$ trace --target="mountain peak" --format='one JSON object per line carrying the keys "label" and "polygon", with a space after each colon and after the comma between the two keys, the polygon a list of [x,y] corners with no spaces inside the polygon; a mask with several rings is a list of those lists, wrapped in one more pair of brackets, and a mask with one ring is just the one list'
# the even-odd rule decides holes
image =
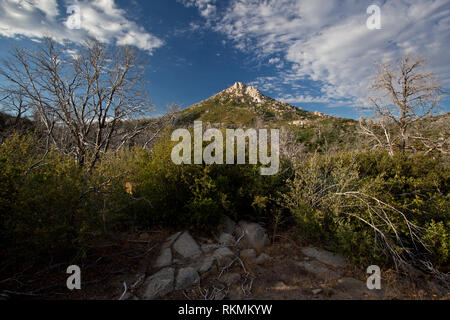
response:
{"label": "mountain peak", "polygon": [[247,87],[241,82],[235,82],[235,84],[231,87],[237,89],[241,89],[245,87]]}
{"label": "mountain peak", "polygon": [[242,98],[249,97],[254,102],[258,103],[262,103],[266,101],[267,100],[266,98],[259,90],[252,86],[247,86],[245,85],[241,82],[235,82],[235,84],[231,87],[225,90],[218,94],[228,94],[236,98]]}
{"label": "mountain peak", "polygon": [[252,86],[248,86],[241,82],[235,82],[231,87],[227,88],[207,99],[195,104],[183,111],[183,119],[189,121],[198,119],[212,123],[228,123],[243,125],[250,125],[255,123],[255,121],[261,120],[264,122],[286,122],[311,118],[312,114],[310,112],[304,111],[285,102],[278,101],[262,94],[259,90]]}

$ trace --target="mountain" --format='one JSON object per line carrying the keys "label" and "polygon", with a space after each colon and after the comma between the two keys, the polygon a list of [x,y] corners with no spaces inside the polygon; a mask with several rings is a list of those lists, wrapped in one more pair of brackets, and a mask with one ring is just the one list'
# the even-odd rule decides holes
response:
{"label": "mountain", "polygon": [[247,86],[240,82],[236,82],[233,86],[224,90],[205,100],[191,106],[182,111],[180,117],[181,121],[186,122],[192,122],[195,120],[201,120],[206,122],[249,126],[259,122],[274,124],[276,123],[291,124],[299,124],[316,119],[320,119],[329,118],[329,116],[316,112],[313,113],[291,105],[285,102],[278,101],[262,94],[259,90],[252,86]]}
{"label": "mountain", "polygon": [[293,134],[297,142],[302,143],[308,151],[313,151],[324,148],[349,146],[354,147],[358,141],[358,122],[354,120],[335,117],[316,112],[310,112],[264,95],[253,86],[247,86],[237,81],[233,86],[224,90],[205,100],[191,106],[180,112],[178,116],[178,126],[191,126],[196,119],[216,126],[237,127],[257,127],[288,128]]}

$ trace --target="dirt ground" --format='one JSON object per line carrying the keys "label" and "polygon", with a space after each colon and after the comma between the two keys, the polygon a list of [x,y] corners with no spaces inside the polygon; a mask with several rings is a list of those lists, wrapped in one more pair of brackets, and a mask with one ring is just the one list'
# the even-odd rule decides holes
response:
{"label": "dirt ground", "polygon": [[[272,259],[260,265],[243,260],[243,264],[236,262],[225,273],[238,275],[236,281],[225,288],[217,279],[225,274],[223,268],[216,265],[208,272],[202,275],[199,283],[183,291],[175,291],[161,299],[223,299],[240,300],[244,299],[279,300],[393,299],[450,299],[450,292],[440,285],[429,276],[421,273],[410,276],[401,275],[392,270],[382,270],[381,290],[368,290],[365,284],[368,276],[364,268],[349,264],[345,268],[337,269],[327,265],[329,269],[339,273],[339,279],[322,279],[300,267],[298,263],[312,260],[302,254],[301,249],[306,245],[295,239],[295,229],[278,236],[275,242],[264,250]],[[66,286],[66,272],[67,264],[58,264],[42,267],[31,267],[16,274],[0,280],[0,292],[5,299],[47,299],[102,300],[133,299],[142,299],[143,280],[154,272],[151,267],[156,258],[161,244],[175,231],[171,230],[153,230],[134,234],[124,234],[119,241],[101,241],[91,248],[91,261],[82,267],[82,290],[68,290]],[[125,292],[124,281],[127,287]]]}

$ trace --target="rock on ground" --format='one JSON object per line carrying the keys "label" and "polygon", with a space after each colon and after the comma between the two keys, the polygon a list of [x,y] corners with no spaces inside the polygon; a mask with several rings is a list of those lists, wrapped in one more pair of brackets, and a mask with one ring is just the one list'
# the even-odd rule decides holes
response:
{"label": "rock on ground", "polygon": [[229,248],[225,247],[217,249],[214,253],[214,256],[220,266],[227,264],[227,263],[231,262],[231,258],[235,255],[234,254]]}
{"label": "rock on ground", "polygon": [[173,291],[174,279],[174,268],[165,268],[156,273],[147,279],[145,283],[145,291],[143,295],[144,299],[154,299],[165,295]]}
{"label": "rock on ground", "polygon": [[310,273],[315,275],[315,276],[324,280],[335,280],[340,278],[339,274],[334,271],[329,269],[319,262],[315,261],[301,261],[303,262],[298,262],[297,265],[306,271]]}
{"label": "rock on ground", "polygon": [[204,273],[209,271],[212,267],[214,263],[215,259],[215,257],[213,256],[208,256],[206,257],[205,257],[200,265],[200,266],[198,270],[200,273]]}
{"label": "rock on ground", "polygon": [[245,234],[241,241],[242,245],[246,248],[252,248],[258,251],[264,250],[262,249],[271,243],[263,227],[256,223],[250,223],[243,221],[239,222],[240,231],[240,235]]}
{"label": "rock on ground", "polygon": [[347,263],[345,258],[343,256],[324,250],[310,247],[308,248],[304,248],[302,249],[302,253],[307,256],[310,257],[314,258],[326,264],[336,267],[345,267]]}
{"label": "rock on ground", "polygon": [[184,232],[179,236],[173,244],[173,249],[183,257],[186,258],[190,258],[198,256],[200,256],[202,253],[198,244],[197,243],[188,232]]}
{"label": "rock on ground", "polygon": [[192,285],[192,284],[199,283],[200,279],[200,278],[197,272],[194,268],[190,267],[186,267],[179,270],[178,273],[176,280],[175,290],[181,290],[186,288]]}
{"label": "rock on ground", "polygon": [[168,266],[172,264],[172,256],[171,249],[170,247],[162,250],[160,254],[155,263],[155,267],[158,268],[160,268]]}
{"label": "rock on ground", "polygon": [[219,242],[220,244],[229,245],[233,245],[235,241],[234,238],[231,234],[222,232],[219,237]]}
{"label": "rock on ground", "polygon": [[166,240],[162,247],[163,248],[168,248],[172,246],[172,245],[178,238],[181,234],[183,232],[178,232],[172,235],[168,238]]}

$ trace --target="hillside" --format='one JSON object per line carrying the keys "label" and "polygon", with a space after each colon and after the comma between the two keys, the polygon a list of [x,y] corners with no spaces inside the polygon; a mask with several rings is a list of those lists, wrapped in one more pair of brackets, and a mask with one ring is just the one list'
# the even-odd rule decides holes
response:
{"label": "hillside", "polygon": [[[38,122],[29,120],[30,129],[13,130],[14,117],[4,116],[0,128],[5,137],[0,146],[0,210],[3,214],[0,226],[3,238],[0,257],[6,280],[0,285],[0,296],[10,300],[19,297],[78,299],[193,299],[211,298],[224,299],[448,299],[449,242],[448,159],[434,154],[424,155],[415,145],[415,153],[390,157],[386,152],[370,150],[364,137],[357,133],[359,126],[357,121],[305,111],[265,96],[255,88],[237,83],[232,87],[182,111],[170,113],[160,118],[122,120],[116,128],[117,137],[111,140],[111,147],[90,172],[79,164],[73,156],[53,147],[46,152]],[[263,177],[257,165],[177,165],[171,160],[173,143],[167,133],[179,126],[191,126],[195,119],[226,127],[264,126],[281,129],[280,139],[285,151],[278,174]],[[65,289],[64,269],[50,269],[48,261],[62,268],[69,264],[69,260],[92,269],[83,275],[83,290],[59,295]],[[423,120],[414,124],[423,127],[419,133],[428,136],[448,135],[448,114]],[[366,288],[367,265],[383,265],[383,290],[376,295]],[[191,240],[198,259],[183,259],[176,242],[181,238]],[[262,235],[264,246],[250,246],[243,230],[247,224]],[[346,262],[335,265],[322,259],[324,254]],[[61,137],[69,137],[67,128],[60,126],[55,133]],[[227,218],[239,226],[225,232]],[[393,267],[398,265],[413,277],[404,277]],[[421,231],[411,236],[410,228]],[[36,274],[41,274],[42,281],[36,281]],[[67,151],[74,145],[67,144]]]}
{"label": "hillside", "polygon": [[264,95],[254,87],[245,85],[240,82],[236,82],[232,87],[228,88],[205,100],[186,108],[181,114],[180,120],[184,122],[190,122],[196,120],[200,120],[212,123],[218,123],[242,125],[245,126],[252,125],[258,122],[271,123],[300,124],[308,121],[330,117],[317,112],[309,112],[280,101],[271,98]]}
{"label": "hillside", "polygon": [[263,126],[278,128],[289,128],[295,134],[297,141],[303,144],[312,151],[327,145],[347,145],[355,143],[358,124],[356,120],[335,117],[318,112],[310,112],[264,95],[259,90],[252,86],[247,86],[237,81],[233,86],[224,90],[205,100],[191,106],[180,112],[178,120],[178,125],[191,125],[195,119],[217,125],[242,127]]}

